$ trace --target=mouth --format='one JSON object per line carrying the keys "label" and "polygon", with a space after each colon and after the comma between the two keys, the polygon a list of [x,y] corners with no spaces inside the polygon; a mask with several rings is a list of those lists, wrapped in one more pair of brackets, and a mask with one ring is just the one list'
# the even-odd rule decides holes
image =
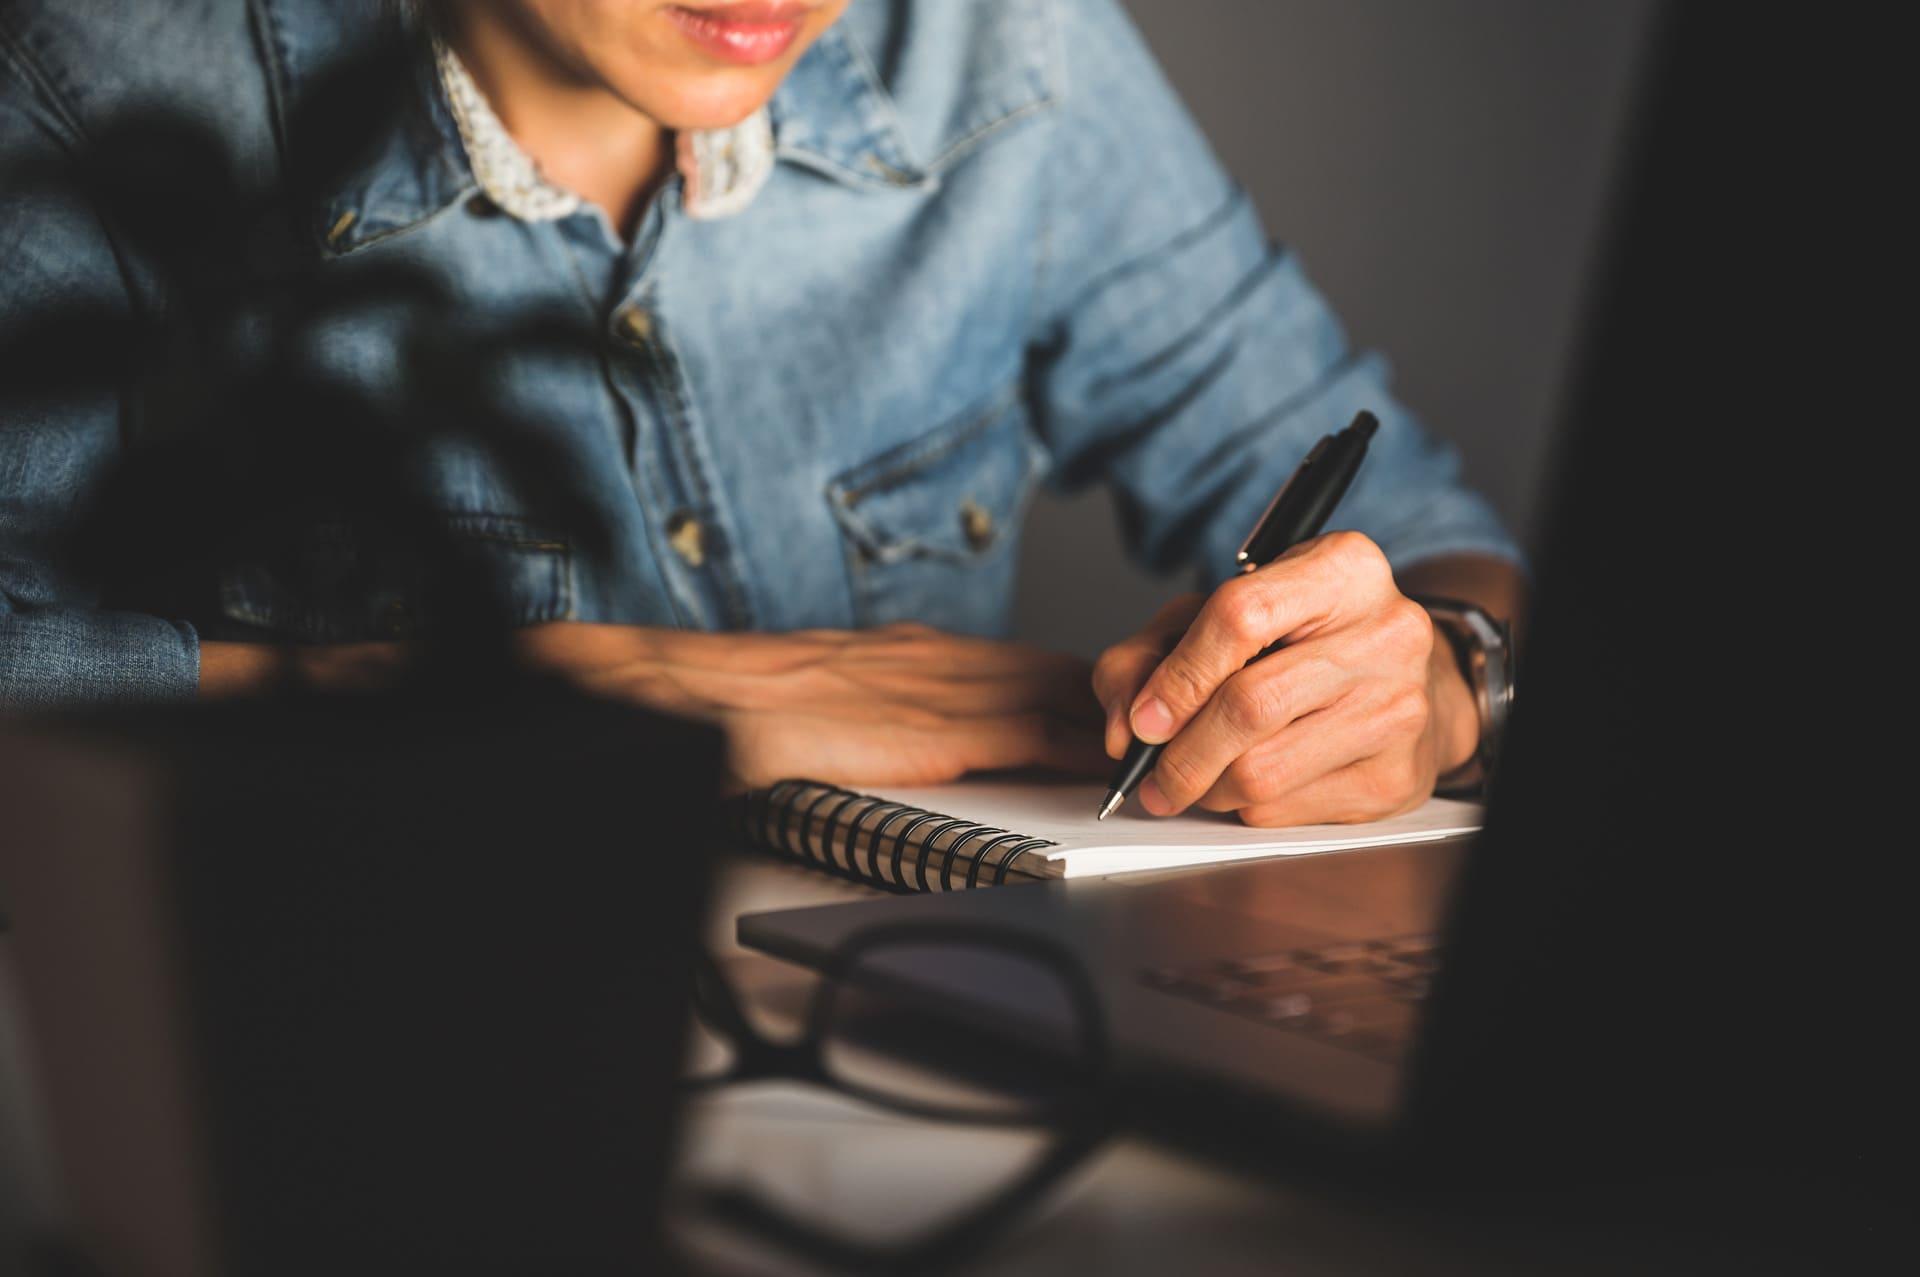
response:
{"label": "mouth", "polygon": [[714,58],[741,65],[757,65],[777,60],[792,46],[814,5],[806,0],[741,0],[737,2],[712,5],[672,5],[664,11],[690,41]]}

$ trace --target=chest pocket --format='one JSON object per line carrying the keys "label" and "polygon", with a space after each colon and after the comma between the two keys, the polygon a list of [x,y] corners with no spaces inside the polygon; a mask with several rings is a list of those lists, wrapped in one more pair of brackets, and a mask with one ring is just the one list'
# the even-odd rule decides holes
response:
{"label": "chest pocket", "polygon": [[[364,529],[346,523],[326,523],[310,530],[280,565],[251,564],[227,575],[222,586],[222,611],[229,622],[285,640],[310,644],[409,638],[429,622],[432,594],[427,567],[419,554],[404,552]],[[570,556],[566,541],[543,535],[518,519],[496,515],[459,515],[444,520],[453,549],[476,563],[505,600],[512,623],[521,625],[569,618],[572,609]]]}
{"label": "chest pocket", "polygon": [[962,633],[1004,634],[1009,624],[1020,527],[1032,489],[1044,467],[1044,454],[1028,430],[1016,396],[1009,390],[990,404],[876,457],[832,480],[827,495],[843,535],[857,623],[864,626],[917,620]]}

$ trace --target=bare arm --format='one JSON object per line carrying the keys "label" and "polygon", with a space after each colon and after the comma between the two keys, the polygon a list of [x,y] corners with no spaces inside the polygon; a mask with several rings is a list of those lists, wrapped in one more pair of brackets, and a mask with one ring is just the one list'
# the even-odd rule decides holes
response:
{"label": "bare arm", "polygon": [[[1075,658],[1018,644],[955,636],[911,624],[861,631],[813,631],[790,634],[715,634],[623,625],[558,623],[519,632],[518,649],[529,664],[561,674],[595,694],[718,723],[727,732],[734,783],[749,787],[796,775],[846,784],[932,784],[954,779],[968,771],[1040,766],[1095,774],[1103,767],[1098,740],[1099,709],[1089,691],[1089,667]],[[323,687],[366,686],[394,677],[411,654],[408,645],[387,642],[309,648],[211,642],[202,646],[201,695],[211,697],[261,691],[288,677]]]}

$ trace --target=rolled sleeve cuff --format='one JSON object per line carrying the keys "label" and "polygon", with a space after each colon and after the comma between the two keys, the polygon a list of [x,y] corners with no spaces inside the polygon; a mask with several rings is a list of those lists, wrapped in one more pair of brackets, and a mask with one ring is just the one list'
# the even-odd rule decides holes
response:
{"label": "rolled sleeve cuff", "polygon": [[0,707],[31,710],[98,705],[190,700],[198,694],[200,639],[192,625],[144,615],[62,608],[0,611]]}
{"label": "rolled sleeve cuff", "polygon": [[1491,510],[1475,496],[1457,491],[1444,500],[1445,509],[1433,511],[1429,519],[1379,535],[1375,540],[1396,572],[1436,558],[1467,555],[1488,557],[1509,562],[1525,573],[1528,567],[1524,553]]}

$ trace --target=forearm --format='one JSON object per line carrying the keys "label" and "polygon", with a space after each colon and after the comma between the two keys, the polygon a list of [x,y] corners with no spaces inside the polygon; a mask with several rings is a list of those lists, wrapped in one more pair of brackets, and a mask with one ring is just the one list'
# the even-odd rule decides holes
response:
{"label": "forearm", "polygon": [[384,642],[315,646],[291,646],[261,643],[205,642],[200,645],[198,695],[205,700],[259,693],[288,682],[321,688],[338,689],[375,686],[391,678],[407,662],[410,645]]}

